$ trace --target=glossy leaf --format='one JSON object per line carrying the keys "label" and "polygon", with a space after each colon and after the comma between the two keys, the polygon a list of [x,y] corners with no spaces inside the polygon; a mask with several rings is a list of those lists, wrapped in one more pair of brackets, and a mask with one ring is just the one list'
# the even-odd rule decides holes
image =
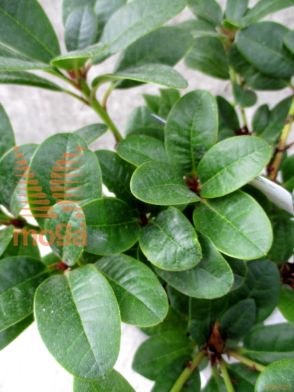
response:
{"label": "glossy leaf", "polygon": [[74,387],[73,392],[108,392],[113,391],[113,392],[117,391],[122,392],[135,392],[135,391],[123,376],[121,376],[116,370],[112,370],[107,376],[103,378],[96,381],[92,380],[86,380],[76,378],[74,381]]}
{"label": "glossy leaf", "polygon": [[226,5],[226,9],[225,13],[228,20],[234,24],[240,25],[242,16],[244,15],[247,9],[249,2],[249,0],[228,0]]}
{"label": "glossy leaf", "polygon": [[257,101],[257,97],[256,93],[252,90],[239,85],[240,84],[234,83],[233,86],[233,91],[236,102],[245,108],[250,107],[255,105]]}
{"label": "glossy leaf", "polygon": [[1,282],[0,299],[1,308],[0,315],[0,331],[3,331],[28,317],[33,312],[33,301],[35,290],[45,277],[44,266],[42,263],[35,259],[23,256],[17,257],[9,257],[0,260],[0,278]]}
{"label": "glossy leaf", "polygon": [[154,137],[162,141],[164,137],[163,127],[152,115],[152,111],[146,107],[142,106],[135,109],[131,114],[128,119],[126,129],[126,135],[135,134],[140,134],[148,136]]}
{"label": "glossy leaf", "polygon": [[7,346],[19,336],[33,321],[33,317],[29,315],[29,317],[18,323],[0,332],[0,350],[4,349]]}
{"label": "glossy leaf", "polygon": [[86,219],[87,229],[87,242],[86,251],[98,255],[111,255],[125,251],[133,246],[138,241],[139,229],[138,219],[130,207],[124,202],[118,199],[112,198],[104,198],[95,200],[85,205],[83,208]]}
{"label": "glossy leaf", "polygon": [[188,87],[187,81],[175,70],[171,67],[167,65],[163,64],[143,64],[145,65],[140,65],[118,71],[116,73],[100,76],[93,81],[93,87],[97,86],[102,81],[111,81],[128,80],[160,85],[160,86],[172,88],[177,89],[182,89]]}
{"label": "glossy leaf", "polygon": [[248,272],[243,286],[229,294],[230,304],[233,304],[242,299],[250,298],[254,299],[257,307],[257,322],[261,322],[267,318],[273,311],[279,302],[280,290],[280,275],[276,265],[268,260],[260,260],[256,261],[247,262]]}
{"label": "glossy leaf", "polygon": [[[27,86],[36,87],[59,92],[63,90],[61,87],[51,81],[39,76],[28,72],[10,72],[11,70],[9,67],[9,72],[0,72],[0,84],[22,85]],[[0,69],[1,67],[1,59],[0,61]]]}
{"label": "glossy leaf", "polygon": [[294,371],[293,373],[294,359],[289,360],[285,359],[280,361],[275,362],[268,366],[260,375],[257,380],[255,388],[255,392],[264,392],[269,384],[272,388],[277,390],[282,388],[292,392],[294,383]]}
{"label": "glossy leaf", "polygon": [[64,201],[56,204],[48,210],[48,217],[45,222],[45,228],[49,244],[53,250],[60,258],[63,262],[69,266],[75,265],[79,260],[87,242],[85,218],[82,208],[76,203]]}
{"label": "glossy leaf", "polygon": [[136,198],[147,203],[157,205],[180,205],[199,201],[199,198],[196,194],[189,190],[182,177],[173,166],[171,166],[165,163],[153,162],[146,162],[134,171],[131,181],[131,192]]}
{"label": "glossy leaf", "polygon": [[154,326],[145,328],[141,328],[146,335],[150,336],[154,336],[156,335],[165,333],[169,331],[176,331],[182,333],[186,331],[186,323],[184,319],[176,313],[176,312],[171,306],[167,315],[165,319],[161,323]]}
{"label": "glossy leaf", "polygon": [[132,2],[127,4],[114,13],[107,22],[101,38],[102,44],[106,44],[108,47],[108,51],[112,54],[125,49],[131,44],[143,36],[151,32],[159,27],[182,11],[186,4],[185,0],[162,0],[159,2],[156,0],[135,0]]}
{"label": "glossy leaf", "polygon": [[144,163],[150,161],[167,162],[168,158],[163,143],[157,139],[148,136],[142,135],[131,135],[124,139],[120,142],[117,147],[117,152],[120,157],[126,161],[136,166],[139,166]]}
{"label": "glossy leaf", "polygon": [[245,338],[244,343],[245,348],[243,354],[262,363],[270,363],[283,358],[294,358],[294,325],[285,323],[269,325],[266,326],[259,325],[252,329]]}
{"label": "glossy leaf", "polygon": [[2,256],[12,239],[14,230],[13,226],[9,226],[5,228],[0,230],[0,256]]}
{"label": "glossy leaf", "polygon": [[217,78],[225,80],[229,79],[229,74],[228,59],[222,43],[218,38],[214,37],[206,36],[198,37],[194,40],[193,47],[188,53],[185,59],[186,64],[190,68],[195,69],[208,75]]}
{"label": "glossy leaf", "polygon": [[192,11],[197,17],[206,21],[214,25],[218,25],[221,23],[222,17],[222,11],[220,6],[216,0],[188,0],[188,4]]}
{"label": "glossy leaf", "polygon": [[246,261],[230,258],[227,257],[226,259],[233,272],[234,276],[234,284],[231,290],[235,290],[239,288],[244,284],[248,271],[248,269]]}
{"label": "glossy leaf", "polygon": [[236,43],[239,50],[249,62],[261,72],[267,75],[283,79],[284,77],[286,79],[292,76],[294,72],[294,61],[284,47],[284,38],[288,32],[287,28],[274,22],[262,22],[250,26],[240,32],[237,36]]}
{"label": "glossy leaf", "polygon": [[238,116],[236,111],[234,107],[224,98],[218,95],[217,99],[219,119],[219,139],[221,140],[227,137],[227,135],[232,136],[234,136],[237,131],[241,128]]}
{"label": "glossy leaf", "polygon": [[244,18],[244,22],[247,24],[251,24],[268,15],[272,13],[274,13],[285,8],[286,8],[290,7],[294,5],[294,1],[292,0],[259,0],[255,6],[248,12]]}
{"label": "glossy leaf", "polygon": [[226,338],[233,339],[240,339],[245,336],[255,323],[256,315],[256,307],[254,299],[246,299],[242,300],[230,308],[222,315],[221,322],[221,328],[222,332]]}
{"label": "glossy leaf", "polygon": [[254,114],[254,115],[252,123],[253,131],[258,134],[262,133],[264,131],[268,124],[270,119],[270,110],[267,104],[264,104],[259,107]]}
{"label": "glossy leaf", "polygon": [[[5,152],[6,152],[12,148],[15,144],[15,139],[13,129],[8,116],[3,106],[0,103],[0,159],[1,159]],[[0,77],[1,79],[1,74]]]}
{"label": "glossy leaf", "polygon": [[71,12],[66,20],[65,29],[65,41],[67,49],[71,51],[78,49],[83,49],[93,44],[97,41],[98,35],[98,26],[99,22],[95,13],[88,5],[84,7],[77,7]]}
{"label": "glossy leaf", "polygon": [[218,130],[218,111],[215,98],[208,92],[203,90],[196,90],[182,97],[173,108],[168,117],[165,132],[165,137],[166,147],[170,160],[180,167],[183,173],[187,174],[196,168],[196,164],[202,157],[204,152],[216,143]]}
{"label": "glossy leaf", "polygon": [[62,275],[52,276],[41,285],[37,291],[35,299],[35,315],[39,331],[44,342],[51,353],[60,364],[77,377],[94,379],[105,375],[114,365],[118,356],[120,341],[120,317],[119,310],[114,293],[106,280],[93,265],[88,265]]}
{"label": "glossy leaf", "polygon": [[[15,147],[8,151],[0,160],[0,203],[10,210],[14,215],[18,215],[21,209],[25,207],[26,203],[26,184],[25,175],[32,156],[37,146],[33,144],[28,144]],[[10,176],[6,176],[8,172]]]}
{"label": "glossy leaf", "polygon": [[15,58],[21,56],[47,63],[54,57],[59,54],[59,46],[56,35],[46,15],[37,0],[25,0],[13,1],[1,0],[0,5],[0,43],[12,49],[16,53]]}
{"label": "glossy leaf", "polygon": [[266,255],[272,244],[272,231],[270,223],[265,213],[258,203],[252,197],[245,193],[238,191],[237,192],[217,200],[206,201],[195,209],[193,219],[197,230],[209,237],[218,249],[229,256],[246,260],[257,259]]}
{"label": "glossy leaf", "polygon": [[282,286],[280,299],[279,308],[280,311],[286,319],[292,323],[294,323],[294,290],[289,286],[283,285],[285,286]]}
{"label": "glossy leaf", "polygon": [[[43,142],[39,147],[33,157],[30,167],[29,174],[29,178],[35,182],[37,186],[31,187],[28,184],[28,197],[32,214],[42,224],[44,217],[46,219],[49,208],[58,202],[63,200],[72,201],[80,204],[84,204],[94,199],[101,197],[102,189],[102,180],[101,172],[98,160],[95,154],[91,151],[87,149],[87,144],[82,138],[77,135],[69,133],[61,133],[53,136]],[[42,203],[40,197],[45,200]]]}
{"label": "glossy leaf", "polygon": [[158,324],[163,321],[167,314],[168,310],[168,303],[166,294],[160,283],[155,275],[149,268],[139,261],[131,257],[124,255],[117,255],[115,256],[102,258],[95,264],[100,271],[104,274],[109,281],[116,295],[120,308],[122,320],[127,323],[143,327],[149,327]]}
{"label": "glossy leaf", "polygon": [[[172,363],[162,370],[155,382],[152,392],[169,392],[174,385],[177,380],[180,376],[184,368],[189,361],[189,357],[184,357],[178,359]],[[187,383],[182,387],[181,392],[200,392],[201,388],[201,383],[199,371],[195,370],[192,374]]]}
{"label": "glossy leaf", "polygon": [[150,262],[160,269],[171,271],[183,271],[188,270],[196,266],[200,261],[202,256],[201,247],[198,241],[197,235],[192,225],[186,217],[176,207],[170,207],[162,212],[143,229],[140,238],[140,246],[142,251]]}
{"label": "glossy leaf", "polygon": [[204,237],[201,237],[201,242],[203,257],[200,263],[195,267],[187,271],[179,272],[170,272],[156,269],[157,274],[171,286],[180,292],[190,297],[204,299],[211,299],[223,296],[229,292],[233,284],[234,279],[232,271],[225,259],[218,252],[210,241]]}
{"label": "glossy leaf", "polygon": [[128,201],[133,197],[130,190],[130,180],[135,168],[132,165],[120,158],[118,154],[112,151],[104,150],[97,150],[96,154],[99,160],[101,166],[103,179],[103,183],[107,186],[108,190],[114,193],[117,197],[122,199]]}
{"label": "glossy leaf", "polygon": [[76,134],[85,140],[85,141],[88,145],[92,143],[106,133],[108,129],[106,125],[104,124],[96,123],[98,124],[92,124],[79,129],[74,133]]}
{"label": "glossy leaf", "polygon": [[[38,247],[38,243],[36,237],[38,235],[37,230],[31,229],[25,229],[27,230],[19,231],[15,230],[13,236],[2,257],[4,258],[11,257],[20,256],[24,256],[36,259],[41,260],[40,252]],[[43,242],[43,236],[41,235],[38,237],[42,246],[46,241]]]}
{"label": "glossy leaf", "polygon": [[[292,31],[290,32],[286,35],[284,39],[284,43],[288,49],[293,55],[294,53],[294,32]],[[294,6],[294,1],[293,4]]]}
{"label": "glossy leaf", "polygon": [[116,67],[117,72],[140,64],[165,64],[170,66],[174,66],[182,59],[192,43],[192,38],[190,33],[176,26],[164,26],[139,39],[126,49],[121,56]]}
{"label": "glossy leaf", "polygon": [[140,374],[147,378],[154,380],[156,379],[164,368],[172,363],[177,359],[190,354],[191,350],[191,346],[187,337],[183,334],[172,331],[164,334],[155,335],[143,343],[139,348],[135,355],[133,363],[133,369]]}
{"label": "glossy leaf", "polygon": [[278,210],[271,218],[273,229],[274,239],[273,244],[270,250],[268,257],[272,260],[279,263],[285,262],[290,259],[293,254],[294,246],[294,223],[291,215]]}
{"label": "glossy leaf", "polygon": [[271,158],[272,151],[269,145],[261,139],[251,136],[237,136],[222,141],[211,148],[204,156],[200,162],[197,170],[201,183],[201,196],[205,198],[213,198],[223,196],[240,188],[251,181],[260,174]]}

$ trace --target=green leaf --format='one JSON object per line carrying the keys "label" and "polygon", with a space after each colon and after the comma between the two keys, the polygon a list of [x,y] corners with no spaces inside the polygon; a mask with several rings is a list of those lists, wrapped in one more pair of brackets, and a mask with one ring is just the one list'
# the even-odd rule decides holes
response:
{"label": "green leaf", "polygon": [[149,261],[156,266],[161,269],[169,271],[183,271],[188,270],[194,267],[200,262],[202,255],[201,247],[198,241],[197,235],[192,225],[182,212],[174,207],[170,207],[163,211],[146,227],[141,231],[140,242],[140,246],[142,251]]}
{"label": "green leaf", "polygon": [[[286,35],[284,39],[284,43],[288,49],[293,55],[294,53],[294,31],[289,32],[287,35]],[[294,0],[293,3],[294,5]]]}
{"label": "green leaf", "polygon": [[[189,357],[183,357],[185,358],[180,358],[175,361],[162,370],[155,382],[152,392],[170,392],[175,383],[180,376],[183,370],[189,361]],[[194,371],[189,379],[181,389],[182,392],[200,392],[201,388],[201,383],[199,371]]]}
{"label": "green leaf", "polygon": [[233,380],[234,386],[236,392],[254,392],[254,388],[257,378],[259,374],[258,372],[251,368],[249,368],[241,364],[234,364],[230,366],[228,370],[232,380]]}
{"label": "green leaf", "polygon": [[118,199],[112,198],[104,198],[95,200],[85,205],[83,208],[86,219],[87,229],[87,242],[86,251],[94,254],[106,256],[126,251],[132,247],[137,242],[139,234],[139,219],[134,215],[134,211],[124,202]]}
{"label": "green leaf", "polygon": [[261,139],[251,136],[236,136],[222,141],[211,148],[204,156],[200,162],[197,169],[201,183],[201,196],[205,198],[213,198],[223,196],[232,192],[240,188],[251,181],[260,174],[271,158],[272,152],[270,146]]}
{"label": "green leaf", "polygon": [[7,248],[13,237],[13,234],[14,230],[13,226],[9,226],[5,228],[0,230],[0,255],[1,257]]}
{"label": "green leaf", "polygon": [[15,139],[13,129],[8,116],[3,106],[0,103],[0,159],[1,159],[5,152],[6,152],[15,146]]}
{"label": "green leaf", "polygon": [[83,211],[78,204],[71,202],[64,201],[56,204],[49,209],[48,213],[48,217],[45,222],[45,226],[46,234],[49,244],[54,252],[58,255],[63,262],[69,266],[74,266],[78,261],[87,243],[85,217]]}
{"label": "green leaf", "polygon": [[135,355],[133,363],[133,369],[143,376],[152,380],[156,380],[156,379],[164,368],[172,363],[179,358],[190,354],[192,349],[191,345],[187,337],[183,334],[177,332],[171,331],[163,334],[155,335],[143,343],[139,348]]}
{"label": "green leaf", "polygon": [[93,87],[97,87],[101,83],[105,81],[130,80],[146,83],[154,84],[162,86],[167,87],[178,89],[182,89],[188,87],[187,81],[175,70],[171,67],[167,65],[163,64],[144,64],[121,70],[113,74],[107,74],[102,76],[98,76],[92,83]]}
{"label": "green leaf", "polygon": [[214,25],[218,25],[221,24],[222,18],[222,11],[220,6],[216,0],[188,0],[188,4],[192,11],[197,17],[206,21]]}
{"label": "green leaf", "polygon": [[231,22],[233,22],[233,24],[240,25],[242,16],[244,15],[247,9],[249,2],[249,0],[228,0],[226,4],[226,12],[225,10],[226,18]]}
{"label": "green leaf", "polygon": [[246,260],[251,260],[260,258],[266,255],[272,244],[273,235],[270,222],[265,213],[258,203],[249,195],[240,191],[236,192],[217,200],[206,201],[195,209],[193,219],[197,230],[209,237],[218,249],[229,256]]}
{"label": "green leaf", "polygon": [[[0,72],[0,84],[12,84],[28,86],[41,88],[53,91],[61,92],[62,88],[56,84],[44,78],[34,74],[27,72],[10,72],[10,68],[8,73]],[[1,64],[1,59],[0,63]]]}
{"label": "green leaf", "polygon": [[294,323],[294,293],[293,289],[289,286],[283,285],[281,291],[280,301],[279,305],[279,309],[280,311],[286,319],[292,323]]}
{"label": "green leaf", "polygon": [[268,105],[264,104],[259,107],[256,111],[253,118],[252,125],[253,131],[258,134],[261,134],[266,128],[270,120],[270,116],[271,112]]}
{"label": "green leaf", "polygon": [[186,331],[186,324],[187,324],[183,318],[177,314],[175,310],[174,311],[172,307],[170,307],[167,315],[165,319],[161,323],[154,326],[145,328],[141,328],[146,335],[151,336],[152,336],[165,333],[169,331],[177,331],[182,333]]}
{"label": "green leaf", "polygon": [[12,72],[16,72],[30,70],[41,70],[48,71],[52,70],[52,67],[44,63],[39,62],[32,60],[22,60],[24,59],[5,57],[1,52],[1,45],[0,47],[0,72],[8,73]]}
{"label": "green leaf", "polygon": [[259,0],[255,6],[246,14],[244,18],[244,22],[247,24],[251,24],[268,15],[272,13],[274,13],[285,8],[286,8],[290,7],[294,5],[294,1],[292,0]]}
{"label": "green leaf", "polygon": [[[102,191],[102,179],[101,172],[98,160],[94,152],[87,149],[87,144],[80,136],[69,133],[61,133],[53,136],[44,141],[39,147],[35,153],[30,166],[29,173],[29,178],[35,181],[39,189],[36,192],[36,186],[32,187],[28,186],[28,197],[31,211],[34,217],[41,223],[47,216],[49,208],[58,202],[63,200],[72,201],[80,204],[84,204],[94,199],[101,197]],[[42,198],[45,202],[40,203],[40,190],[42,193]]]}
{"label": "green leaf", "polygon": [[189,190],[182,177],[173,166],[165,163],[155,162],[150,161],[145,163],[135,170],[131,180],[131,192],[136,198],[146,203],[157,205],[179,205],[197,202],[199,198],[195,193]]}
{"label": "green leaf", "polygon": [[228,128],[234,131],[236,131],[240,128],[240,124],[238,116],[236,111],[233,105],[223,97],[221,96],[217,96],[217,101],[219,112],[219,121],[220,129],[224,128]]}
{"label": "green leaf", "polygon": [[268,366],[260,375],[257,380],[255,388],[255,392],[263,392],[267,390],[269,384],[272,389],[278,390],[280,389],[287,390],[291,392],[293,391],[294,379],[294,371],[293,373],[294,359],[289,360],[285,359],[280,361],[275,362]]}
{"label": "green leaf", "polygon": [[29,315],[29,317],[18,323],[0,332],[0,350],[4,349],[7,346],[21,334],[33,321],[33,317]]}
{"label": "green leaf", "polygon": [[236,259],[230,258],[227,257],[227,261],[233,272],[234,276],[234,284],[231,290],[235,290],[241,287],[245,282],[245,281],[248,271],[247,263],[245,261]]}
{"label": "green leaf", "polygon": [[294,73],[294,61],[284,47],[284,39],[289,30],[285,27],[274,22],[262,22],[250,26],[238,33],[236,39],[236,43],[239,50],[248,61],[262,73],[269,76],[284,79],[290,78]]}
{"label": "green leaf", "polygon": [[197,90],[189,93],[179,100],[170,113],[168,117],[165,132],[165,137],[166,147],[170,160],[180,167],[183,173],[186,174],[196,169],[196,164],[202,157],[204,152],[217,142],[218,130],[218,110],[215,98],[209,92],[202,90]]}
{"label": "green leaf", "polygon": [[221,328],[222,332],[226,338],[240,340],[243,336],[247,334],[254,324],[256,317],[256,307],[254,299],[246,299],[242,300],[230,308],[222,315],[221,320]]}
{"label": "green leaf", "polygon": [[282,163],[281,168],[283,179],[283,181],[286,181],[290,179],[294,176],[294,154],[293,154],[284,159],[284,160]]}
{"label": "green leaf", "polygon": [[244,285],[238,289],[229,294],[231,305],[242,299],[251,298],[255,300],[257,307],[257,322],[261,322],[267,318],[273,311],[279,302],[280,288],[280,275],[276,265],[268,260],[259,260],[257,261],[247,262],[248,272]]}
{"label": "green leaf", "polygon": [[36,237],[38,234],[37,230],[26,229],[22,231],[14,231],[13,237],[11,240],[2,257],[5,258],[10,257],[21,256],[25,256],[36,259],[41,259],[37,241],[33,236],[35,233]]}
{"label": "green leaf", "polygon": [[119,143],[117,147],[117,153],[121,158],[135,166],[139,166],[144,163],[150,161],[167,162],[168,158],[165,149],[164,144],[159,140],[152,137],[147,136],[143,135],[130,135]]}
{"label": "green leaf", "polygon": [[142,106],[135,109],[128,118],[125,134],[127,135],[134,134],[140,134],[148,136],[154,137],[162,141],[164,137],[163,127],[156,119],[152,117],[152,111],[146,107]]}
{"label": "green leaf", "polygon": [[11,257],[0,260],[0,310],[0,331],[3,331],[28,317],[33,312],[33,301],[35,290],[45,277],[44,265],[37,260],[29,257],[21,256],[17,257]]}
{"label": "green leaf", "polygon": [[102,169],[103,183],[107,186],[108,190],[112,192],[119,198],[126,201],[130,201],[133,197],[130,190],[130,180],[135,168],[127,162],[120,158],[117,153],[107,150],[99,150],[95,152],[99,160]]}
{"label": "green leaf", "polygon": [[274,240],[268,256],[271,260],[279,263],[286,262],[293,255],[294,243],[294,222],[291,215],[279,210],[271,218],[273,228]]}
{"label": "green leaf", "polygon": [[188,53],[185,59],[186,64],[190,68],[195,69],[208,75],[217,78],[225,80],[229,80],[229,71],[227,55],[225,51],[224,47],[222,43],[218,38],[214,37],[206,36],[198,37],[194,40],[193,47]]}
{"label": "green leaf", "polygon": [[[0,203],[11,211],[14,215],[18,215],[18,214],[22,208],[26,207],[26,172],[32,156],[37,146],[32,144],[27,144],[25,145],[15,147],[8,151],[0,160]],[[6,176],[8,172],[10,176]]]}
{"label": "green leaf", "polygon": [[245,338],[244,343],[245,348],[244,351],[244,355],[263,363],[269,363],[286,358],[294,358],[294,325],[285,323],[269,325],[259,325],[252,329]]}
{"label": "green leaf", "polygon": [[189,48],[192,44],[192,37],[190,33],[177,26],[164,26],[139,39],[126,49],[121,56],[116,67],[117,71],[123,70],[133,66],[152,63],[159,64],[165,64],[170,66],[174,66],[182,59]]}
{"label": "green leaf", "polygon": [[62,275],[53,276],[46,280],[37,290],[35,300],[35,316],[40,334],[49,351],[62,366],[77,377],[94,379],[105,375],[114,366],[119,352],[120,338],[120,317],[118,305],[114,294],[109,284],[100,272],[91,264]]}
{"label": "green leaf", "polygon": [[0,44],[4,45],[16,52],[16,58],[20,56],[27,56],[28,59],[32,59],[47,63],[54,57],[58,55],[60,51],[58,41],[55,33],[49,20],[37,0],[24,0],[14,1],[0,0]]}
{"label": "green leaf", "polygon": [[166,294],[159,281],[153,272],[149,268],[139,261],[131,257],[124,255],[117,255],[115,256],[102,258],[95,264],[100,271],[106,276],[112,286],[117,298],[119,304],[123,322],[143,327],[149,327],[158,324],[163,321],[167,314],[168,310],[168,303]]}
{"label": "green leaf", "polygon": [[65,29],[65,41],[67,49],[71,51],[78,49],[83,49],[93,44],[97,41],[98,37],[98,20],[96,15],[93,9],[88,6],[74,8],[66,20]]}
{"label": "green leaf", "polygon": [[73,132],[82,138],[83,138],[88,145],[92,143],[103,135],[107,132],[108,128],[105,124],[95,123],[97,124],[92,124],[81,128]]}
{"label": "green leaf", "polygon": [[112,15],[106,24],[101,39],[102,44],[106,44],[108,46],[107,50],[112,54],[125,49],[134,42],[143,36],[155,30],[182,11],[186,4],[186,0],[162,0],[159,2],[156,0],[135,0],[123,6],[116,12]]}
{"label": "green leaf", "polygon": [[74,383],[74,392],[109,392],[113,391],[113,392],[117,391],[122,392],[135,392],[135,391],[123,376],[121,376],[116,370],[112,370],[107,376],[103,378],[96,381],[86,380],[75,378]]}
{"label": "green leaf", "polygon": [[200,263],[195,267],[187,271],[179,272],[170,272],[156,269],[157,274],[171,286],[180,292],[190,297],[204,299],[211,299],[223,296],[229,292],[233,284],[234,279],[232,271],[227,262],[215,248],[211,242],[211,241],[204,237],[201,237],[201,244],[203,253],[203,257]]}
{"label": "green leaf", "polygon": [[258,135],[263,138],[270,143],[273,144],[278,140],[283,129],[288,116],[292,101],[292,96],[289,96],[277,104],[272,110],[270,116],[269,122],[265,129]]}
{"label": "green leaf", "polygon": [[234,83],[233,86],[233,91],[236,102],[242,106],[243,107],[250,107],[255,105],[257,101],[257,97],[256,93],[252,90],[239,85],[240,84]]}

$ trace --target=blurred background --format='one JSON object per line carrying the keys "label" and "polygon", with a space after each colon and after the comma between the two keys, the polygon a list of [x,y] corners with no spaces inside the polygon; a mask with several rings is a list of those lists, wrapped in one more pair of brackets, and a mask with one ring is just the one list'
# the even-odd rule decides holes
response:
{"label": "blurred background", "polygon": [[[49,136],[59,132],[72,131],[89,124],[99,122],[97,115],[88,108],[71,97],[58,93],[26,87],[6,86],[0,85],[0,100],[9,115],[15,131],[17,143],[39,143]],[[72,392],[72,377],[56,363],[43,344],[38,334],[36,326],[34,324],[9,346],[0,352],[0,392],[68,392]],[[137,328],[125,325],[123,327],[121,355],[115,368],[122,372],[137,392],[149,392],[153,384],[132,371],[131,366],[132,358],[136,349],[145,337]],[[109,101],[109,113],[119,128],[123,133],[128,116],[135,107],[143,104],[142,93],[156,93],[158,88],[150,86],[144,86],[133,89],[114,91]],[[184,64],[180,63],[177,68],[189,82],[188,92],[194,89],[206,89],[216,95],[222,95],[231,100],[231,89],[229,83],[208,77],[195,71],[187,69]],[[62,0],[40,0],[54,27],[61,43],[63,40],[63,29],[61,17]],[[266,102],[273,105],[289,94],[289,89],[276,92],[260,92],[258,104]],[[293,8],[276,14],[270,19],[281,22],[290,28],[294,29],[294,15]],[[101,66],[96,66],[91,70],[90,77],[113,70],[117,58],[113,57]],[[113,148],[114,142],[111,135],[107,134],[96,143],[92,148]],[[173,23],[187,19],[191,16],[188,11],[184,11]],[[250,119],[254,111],[254,107],[247,110]],[[277,321],[280,315],[274,315],[272,321]],[[220,0],[221,5],[225,5],[225,0]]]}

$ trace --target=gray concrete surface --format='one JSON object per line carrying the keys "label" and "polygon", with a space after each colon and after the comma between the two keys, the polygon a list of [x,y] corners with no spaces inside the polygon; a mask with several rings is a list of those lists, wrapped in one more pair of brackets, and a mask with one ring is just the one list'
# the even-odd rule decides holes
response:
{"label": "gray concrete surface", "polygon": [[[47,137],[57,132],[72,130],[97,121],[97,115],[72,98],[64,95],[25,87],[7,86],[0,86],[0,101],[5,107],[13,123],[18,143],[40,143]],[[38,335],[35,325],[29,329],[10,346],[0,353],[0,392],[55,392],[71,392],[72,378],[55,361],[46,350]],[[136,348],[144,337],[138,330],[129,326],[123,326],[123,337],[121,354],[117,366],[129,380],[137,392],[150,392],[151,383],[132,372],[130,364]],[[130,91],[120,91],[114,92],[109,104],[110,113],[120,130],[124,129],[127,117],[131,110],[143,102],[141,96],[142,92],[157,92],[157,87],[144,86]],[[229,83],[207,77],[197,72],[188,69],[181,63],[178,68],[189,81],[188,91],[198,88],[207,89],[215,94],[219,94],[232,98]],[[63,36],[63,29],[61,21],[61,0],[39,0],[48,14],[61,40]],[[268,102],[273,105],[288,93],[288,91],[268,92],[259,94],[259,103]],[[294,19],[293,10],[286,10],[276,15],[274,19],[294,27]],[[98,74],[113,70],[114,59],[111,59],[104,64],[95,68],[91,73],[92,77]],[[108,135],[100,140],[96,147],[111,147],[113,143],[112,137]],[[188,18],[187,12],[179,18]],[[249,109],[250,117],[253,111]]]}

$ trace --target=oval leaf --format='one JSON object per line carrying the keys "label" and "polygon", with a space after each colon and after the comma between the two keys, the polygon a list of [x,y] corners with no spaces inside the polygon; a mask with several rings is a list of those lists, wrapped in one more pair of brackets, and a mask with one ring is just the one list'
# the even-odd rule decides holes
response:
{"label": "oval leaf", "polygon": [[86,219],[87,229],[87,242],[86,251],[94,254],[107,256],[125,251],[133,246],[138,241],[139,229],[138,219],[130,207],[124,202],[118,199],[112,198],[97,199],[83,207]]}
{"label": "oval leaf", "polygon": [[148,327],[161,323],[166,316],[168,311],[168,303],[166,294],[157,278],[149,268],[137,260],[125,255],[118,255],[111,257],[106,257],[99,260],[95,265],[100,269],[110,282],[116,295],[120,308],[122,316],[122,320],[127,323],[143,327]]}
{"label": "oval leaf", "polygon": [[36,289],[45,277],[46,273],[44,272],[45,266],[37,260],[29,257],[21,256],[17,257],[10,257],[0,260],[0,332],[23,320],[31,314],[33,310],[33,300]]}
{"label": "oval leaf", "polygon": [[201,183],[201,196],[205,198],[213,198],[223,196],[240,188],[251,181],[261,173],[263,169],[270,160],[272,151],[269,145],[261,139],[251,136],[238,136],[224,140],[212,147],[204,156],[200,162],[197,171],[199,175]]}
{"label": "oval leaf", "polygon": [[184,271],[193,268],[200,262],[202,255],[201,247],[198,240],[195,230],[189,220],[175,207],[171,207],[157,215],[156,219],[152,220],[148,226],[143,229],[140,238],[140,246],[142,251],[149,261],[157,267],[164,270],[171,271]]}
{"label": "oval leaf", "polygon": [[75,265],[78,261],[87,243],[86,224],[84,213],[80,206],[75,203],[65,201],[55,204],[48,212],[48,217],[45,222],[45,227],[47,238],[52,249],[60,258],[63,262],[69,266]]}
{"label": "oval leaf", "polygon": [[171,161],[181,168],[183,174],[187,174],[196,169],[196,164],[202,157],[204,152],[216,143],[218,130],[218,110],[216,100],[208,91],[198,90],[189,93],[179,100],[170,113],[168,117],[165,132],[166,148]]}
{"label": "oval leaf", "polygon": [[[102,179],[101,172],[98,160],[95,154],[87,148],[86,141],[77,135],[69,133],[61,133],[53,136],[48,139],[40,145],[35,154],[30,165],[28,187],[27,191],[31,211],[34,216],[41,224],[47,216],[49,208],[58,202],[65,200],[72,201],[80,204],[84,204],[94,199],[101,197],[102,193]],[[29,185],[34,182],[34,186]]]}
{"label": "oval leaf", "polygon": [[35,303],[35,315],[39,331],[44,342],[51,353],[62,366],[77,377],[94,379],[105,375],[114,365],[118,356],[120,341],[120,317],[118,305],[114,294],[107,281],[94,266],[89,265],[65,274],[51,277],[42,284],[36,292]]}
{"label": "oval leaf", "polygon": [[157,274],[171,286],[180,292],[191,297],[203,299],[211,299],[221,297],[228,293],[233,285],[234,277],[231,269],[226,261],[207,238],[201,238],[201,243],[203,254],[203,259],[196,267],[190,270],[182,272],[170,272],[156,269]]}
{"label": "oval leaf", "polygon": [[174,167],[165,163],[153,162],[146,162],[134,171],[131,181],[131,193],[138,199],[149,204],[160,205],[179,205],[191,203],[199,201],[199,197],[195,193],[191,191],[185,183],[182,176],[177,171]]}
{"label": "oval leaf", "polygon": [[249,195],[240,191],[238,191],[232,194],[216,200],[205,201],[195,209],[193,219],[197,230],[211,239],[218,249],[229,256],[246,260],[251,260],[261,258],[267,254],[272,244],[273,236],[270,222],[265,213],[258,203]]}
{"label": "oval leaf", "polygon": [[287,390],[291,392],[293,391],[294,379],[294,374],[293,370],[294,364],[294,359],[290,360],[285,359],[280,361],[275,362],[268,366],[260,375],[257,380],[255,388],[255,392],[265,392],[268,388],[270,384],[271,389],[278,390]]}
{"label": "oval leaf", "polygon": [[127,381],[127,380],[122,377],[117,371],[113,370],[106,376],[102,379],[95,381],[88,380],[84,380],[76,378],[74,381],[74,392],[108,392],[113,391],[113,392],[117,391],[122,392],[136,392]]}

